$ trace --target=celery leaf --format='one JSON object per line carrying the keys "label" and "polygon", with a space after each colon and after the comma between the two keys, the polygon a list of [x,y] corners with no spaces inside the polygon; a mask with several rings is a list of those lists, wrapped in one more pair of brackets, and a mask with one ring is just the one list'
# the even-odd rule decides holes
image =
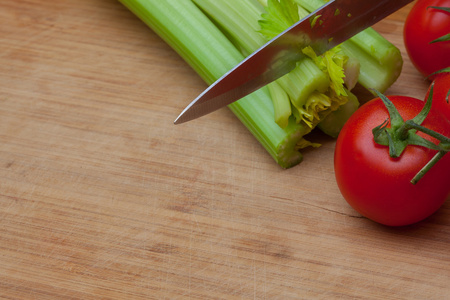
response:
{"label": "celery leaf", "polygon": [[290,0],[268,0],[266,8],[266,13],[262,14],[262,19],[258,21],[261,28],[260,32],[268,41],[275,37],[288,28],[300,20],[298,12],[298,6],[294,1]]}
{"label": "celery leaf", "polygon": [[347,93],[344,87],[344,80],[345,76],[344,71],[344,66],[349,57],[343,55],[339,46],[334,47],[322,55],[317,56],[313,49],[309,46],[303,49],[303,53],[312,59],[320,69],[328,75],[330,79],[331,84],[330,86],[331,88],[337,96],[347,96]]}

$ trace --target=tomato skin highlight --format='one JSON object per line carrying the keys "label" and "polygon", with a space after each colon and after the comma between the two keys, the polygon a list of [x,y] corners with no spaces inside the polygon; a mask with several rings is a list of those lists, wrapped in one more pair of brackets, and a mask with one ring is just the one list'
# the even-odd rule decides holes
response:
{"label": "tomato skin highlight", "polygon": [[403,36],[404,34],[404,43],[409,57],[416,68],[426,77],[439,70],[450,66],[450,41],[446,41],[434,43],[429,43],[449,33],[450,23],[450,13],[432,8],[428,8],[429,6],[450,7],[450,0],[418,0],[411,9],[405,22]]}
{"label": "tomato skin highlight", "polygon": [[[450,173],[450,155],[445,155],[415,186],[409,182],[425,164],[435,155],[436,151],[418,146],[408,146],[399,158],[390,158],[388,146],[379,145],[375,143],[372,132],[373,128],[379,125],[389,118],[389,114],[381,99],[377,98],[368,102],[359,108],[346,123],[337,139],[335,151],[334,163],[337,184],[345,200],[357,211],[362,215],[376,222],[390,226],[401,226],[413,224],[426,218],[438,210],[450,195],[450,185],[448,181]],[[394,104],[404,120],[410,119],[419,113],[425,102],[414,98],[399,96],[390,96],[389,98]],[[430,112],[422,125],[450,137],[450,123],[439,114]],[[421,136],[437,143],[433,138],[421,133]]]}

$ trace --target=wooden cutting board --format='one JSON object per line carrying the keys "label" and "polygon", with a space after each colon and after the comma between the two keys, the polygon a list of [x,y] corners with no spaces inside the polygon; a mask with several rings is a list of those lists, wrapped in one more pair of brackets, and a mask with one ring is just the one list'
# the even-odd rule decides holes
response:
{"label": "wooden cutting board", "polygon": [[[439,212],[421,223],[405,228],[386,228],[359,216],[342,198],[336,185],[333,170],[334,140],[321,137],[323,147],[306,153],[303,164],[283,171],[230,112],[224,109],[192,122],[175,127],[172,122],[185,105],[206,87],[196,74],[159,38],[116,0],[52,0],[2,0],[0,12],[0,299],[246,299],[448,299],[450,292],[450,202],[446,203]],[[404,72],[388,93],[424,97],[428,83],[416,72],[406,55],[402,41],[402,28],[409,6],[377,25],[376,29],[401,49],[405,59]]]}

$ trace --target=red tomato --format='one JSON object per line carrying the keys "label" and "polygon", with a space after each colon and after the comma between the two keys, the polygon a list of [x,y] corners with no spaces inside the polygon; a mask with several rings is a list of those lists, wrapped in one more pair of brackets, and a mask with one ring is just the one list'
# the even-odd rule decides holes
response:
{"label": "red tomato", "polygon": [[[446,116],[446,117],[450,122],[450,103],[446,101],[450,101],[450,71],[445,73],[441,73],[436,76],[433,81],[434,82],[433,95],[433,99],[432,106]],[[428,98],[430,92],[431,86],[427,93],[425,100]]]}
{"label": "red tomato", "polygon": [[431,6],[445,7],[450,8],[450,0],[418,0],[412,8],[405,22],[404,31],[404,41],[407,52],[412,62],[415,66],[424,76],[428,76],[433,73],[439,70],[450,66],[450,41],[446,41],[434,43],[429,43],[449,33],[450,23],[450,13],[430,7]]}
{"label": "red tomato", "polygon": [[[364,216],[379,223],[391,226],[400,226],[412,224],[422,220],[434,213],[445,201],[450,195],[450,185],[448,181],[450,177],[450,154],[446,155],[431,168],[417,184],[413,185],[410,181],[437,152],[420,146],[408,146],[399,158],[390,158],[388,146],[376,144],[371,130],[390,117],[381,99],[377,98],[363,105],[352,115],[343,128],[337,140],[335,152],[335,171],[337,183],[344,198],[354,209]],[[423,101],[409,97],[397,96],[390,96],[391,100],[405,121],[411,119],[419,113],[424,105]],[[450,137],[450,124],[441,114],[430,112],[422,125],[446,136]],[[436,140],[424,134],[419,135],[437,144]]]}

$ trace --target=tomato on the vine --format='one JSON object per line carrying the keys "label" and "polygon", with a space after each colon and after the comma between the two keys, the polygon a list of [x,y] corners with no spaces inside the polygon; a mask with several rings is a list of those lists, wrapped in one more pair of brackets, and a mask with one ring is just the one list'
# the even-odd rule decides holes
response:
{"label": "tomato on the vine", "polygon": [[407,52],[412,62],[415,66],[424,76],[428,76],[433,73],[439,70],[450,66],[450,40],[433,42],[450,34],[450,12],[444,9],[450,9],[450,0],[418,0],[411,9],[405,22],[404,31],[404,41]]}
{"label": "tomato on the vine", "polygon": [[[372,130],[381,124],[385,124],[387,128],[393,128],[392,118],[383,102],[380,98],[376,98],[361,106],[350,118],[341,131],[336,143],[335,154],[335,171],[337,183],[344,198],[354,209],[364,216],[379,223],[391,226],[399,226],[408,225],[423,220],[435,212],[450,197],[450,155],[445,155],[415,184],[410,183],[413,177],[439,152],[422,146],[408,145],[400,156],[394,158],[390,156],[390,147],[376,143]],[[402,96],[390,96],[389,98],[404,121],[412,119],[419,114],[424,106],[424,102],[414,98]],[[432,108],[421,125],[445,136],[450,137],[450,123],[440,113],[436,113]],[[419,131],[417,135],[435,144],[439,143],[436,139]]]}

